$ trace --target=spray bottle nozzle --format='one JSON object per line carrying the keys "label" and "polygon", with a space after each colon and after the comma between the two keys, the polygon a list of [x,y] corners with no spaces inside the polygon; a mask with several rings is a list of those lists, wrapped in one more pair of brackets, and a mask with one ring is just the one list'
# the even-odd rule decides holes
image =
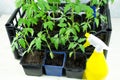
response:
{"label": "spray bottle nozzle", "polygon": [[[108,46],[101,40],[92,34],[86,33],[85,35],[87,39],[86,43],[84,44],[85,46],[86,47],[90,45],[94,46],[96,50],[100,51],[104,49],[107,50],[108,50]],[[87,42],[87,46],[85,45]],[[88,43],[89,43],[89,44],[88,45]]]}

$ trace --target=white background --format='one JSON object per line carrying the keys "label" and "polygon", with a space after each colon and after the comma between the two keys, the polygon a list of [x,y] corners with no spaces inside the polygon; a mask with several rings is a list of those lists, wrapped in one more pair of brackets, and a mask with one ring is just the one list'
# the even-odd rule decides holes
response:
{"label": "white background", "polygon": [[[76,80],[78,79],[73,79],[62,77],[43,76],[42,77],[26,76],[21,65],[20,65],[18,60],[15,60],[12,52],[11,51],[10,45],[6,31],[5,26],[4,26],[10,15],[8,14],[11,14],[14,9],[13,2],[15,0],[0,0],[0,12],[2,8],[2,16],[0,18],[0,80]],[[118,18],[120,14],[119,10],[117,9],[120,9],[119,5],[117,4],[120,4],[120,1],[118,0],[117,0],[114,2],[116,3],[111,6],[110,7],[112,15],[115,18],[112,18],[112,25],[113,29],[112,33],[109,48],[110,46],[110,50],[108,51],[107,60],[109,67],[109,73],[107,77],[107,80],[119,80],[120,78],[119,74],[120,74],[120,44],[120,18]],[[5,7],[6,3],[8,5],[6,6],[10,8],[7,8]],[[1,3],[4,3],[4,6],[3,4],[1,8]],[[6,14],[8,15],[5,15]]]}

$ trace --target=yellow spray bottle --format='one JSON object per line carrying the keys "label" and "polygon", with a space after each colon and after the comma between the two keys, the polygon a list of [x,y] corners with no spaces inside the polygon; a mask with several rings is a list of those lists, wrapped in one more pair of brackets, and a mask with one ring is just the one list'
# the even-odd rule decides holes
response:
{"label": "yellow spray bottle", "polygon": [[108,48],[105,43],[100,40],[100,39],[93,35],[88,33],[85,34],[85,35],[87,39],[85,45],[84,43],[84,47],[86,47],[90,45],[94,46],[95,48],[92,54],[88,60],[87,61],[86,65],[86,69],[83,75],[83,78],[87,80],[105,80],[106,77],[108,73],[108,66],[103,53],[103,49],[109,50],[108,49]]}

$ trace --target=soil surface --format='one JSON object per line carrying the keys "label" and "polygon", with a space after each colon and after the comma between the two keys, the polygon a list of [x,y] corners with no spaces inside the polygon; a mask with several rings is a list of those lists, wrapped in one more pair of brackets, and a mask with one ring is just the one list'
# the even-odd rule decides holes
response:
{"label": "soil surface", "polygon": [[75,60],[74,61],[73,55],[70,59],[69,55],[67,55],[66,66],[68,68],[72,68],[76,69],[77,68],[81,68],[85,69],[86,63],[86,59],[85,55],[82,55],[82,53],[78,53]]}
{"label": "soil surface", "polygon": [[41,64],[43,62],[44,54],[43,52],[38,51],[34,51],[34,55],[30,54],[32,53],[25,54],[25,55],[23,59],[24,62],[22,63],[33,64]]}
{"label": "soil surface", "polygon": [[50,65],[58,66],[62,66],[63,64],[63,62],[64,54],[54,54],[54,58],[52,59],[51,59],[49,54],[46,54],[46,57],[45,64]]}

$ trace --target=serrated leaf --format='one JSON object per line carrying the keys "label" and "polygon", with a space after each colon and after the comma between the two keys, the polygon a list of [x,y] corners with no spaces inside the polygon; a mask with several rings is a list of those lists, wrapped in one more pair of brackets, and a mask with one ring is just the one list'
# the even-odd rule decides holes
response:
{"label": "serrated leaf", "polygon": [[85,24],[81,27],[83,27],[83,32],[85,32],[86,31],[88,27],[87,24]]}
{"label": "serrated leaf", "polygon": [[80,44],[79,47],[84,54],[85,50],[84,46]]}
{"label": "serrated leaf", "polygon": [[58,26],[60,27],[64,27],[68,25],[65,23],[59,23]]}
{"label": "serrated leaf", "polygon": [[24,0],[17,0],[15,1],[17,9],[19,7],[22,7],[20,6],[24,4]]}
{"label": "serrated leaf", "polygon": [[75,12],[79,14],[81,11],[81,9],[82,7],[78,5],[76,5],[75,8]]}
{"label": "serrated leaf", "polygon": [[34,38],[30,43],[29,48],[28,46],[27,52],[29,53],[32,48],[32,47],[35,43],[36,42],[36,38]]}
{"label": "serrated leaf", "polygon": [[21,37],[18,41],[20,45],[24,48],[26,48],[26,44],[24,39],[22,38]]}
{"label": "serrated leaf", "polygon": [[46,41],[46,36],[43,34],[42,33],[41,39],[44,41]]}
{"label": "serrated leaf", "polygon": [[54,24],[52,21],[49,21],[44,23],[44,28],[47,28],[51,30],[52,32]]}
{"label": "serrated leaf", "polygon": [[41,11],[45,11],[45,9],[44,0],[38,0],[38,3],[37,4]]}
{"label": "serrated leaf", "polygon": [[68,50],[73,48],[74,44],[72,41],[69,45]]}
{"label": "serrated leaf", "polygon": [[95,18],[95,22],[98,28],[99,24],[99,19]]}
{"label": "serrated leaf", "polygon": [[36,35],[39,37],[41,37],[42,33],[43,32],[40,32]]}
{"label": "serrated leaf", "polygon": [[60,35],[65,33],[66,29],[65,28],[61,28],[59,32]]}
{"label": "serrated leaf", "polygon": [[71,28],[70,31],[72,34],[77,35],[77,33],[75,29],[73,28]]}
{"label": "serrated leaf", "polygon": [[77,41],[78,37],[79,36],[74,36],[73,40],[74,38],[74,41]]}
{"label": "serrated leaf", "polygon": [[76,25],[74,26],[77,31],[80,32],[80,29],[78,25]]}
{"label": "serrated leaf", "polygon": [[65,5],[64,9],[64,13],[66,13],[69,9],[70,11],[71,5],[72,4],[66,4],[68,5]]}
{"label": "serrated leaf", "polygon": [[25,35],[28,35],[28,31],[33,37],[34,32],[35,31],[31,28],[24,28],[24,31]]}
{"label": "serrated leaf", "polygon": [[40,38],[36,38],[36,39],[35,43],[36,49],[41,50],[41,39]]}
{"label": "serrated leaf", "polygon": [[28,21],[32,24],[36,24],[36,26],[38,21],[37,18],[29,18]]}
{"label": "serrated leaf", "polygon": [[102,15],[100,15],[100,17],[101,21],[106,22],[107,21],[107,17]]}
{"label": "serrated leaf", "polygon": [[86,39],[85,38],[81,38],[77,41],[80,43],[85,41]]}
{"label": "serrated leaf", "polygon": [[26,19],[22,18],[21,17],[18,21],[18,25],[20,26],[27,23]]}
{"label": "serrated leaf", "polygon": [[60,40],[61,44],[64,45],[65,45],[66,41],[67,40],[63,37],[61,37]]}
{"label": "serrated leaf", "polygon": [[72,48],[74,49],[78,44],[76,43],[75,42]]}
{"label": "serrated leaf", "polygon": [[69,55],[70,59],[72,57],[73,53],[74,52],[70,52]]}
{"label": "serrated leaf", "polygon": [[47,10],[50,10],[50,7],[48,3],[46,2],[44,2],[44,4]]}
{"label": "serrated leaf", "polygon": [[59,38],[55,39],[55,40],[54,44],[56,49],[58,49],[59,42]]}

